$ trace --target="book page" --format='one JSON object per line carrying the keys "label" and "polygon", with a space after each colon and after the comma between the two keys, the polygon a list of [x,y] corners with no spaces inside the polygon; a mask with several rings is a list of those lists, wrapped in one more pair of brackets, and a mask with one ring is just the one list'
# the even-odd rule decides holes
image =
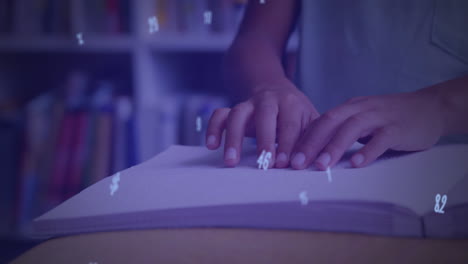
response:
{"label": "book page", "polygon": [[[221,150],[211,151],[203,147],[173,146],[163,153],[146,162],[123,171],[119,173],[118,188],[110,195],[114,177],[108,177],[93,185],[37,219],[41,220],[123,214],[131,212],[193,207],[261,203],[288,202],[292,201],[300,203],[300,192],[306,192],[311,206],[320,201],[355,201],[384,202],[407,208],[420,215],[434,210],[434,198],[438,193],[445,194],[453,188],[456,183],[468,175],[468,145],[448,145],[435,147],[429,150],[380,160],[364,168],[350,168],[348,160],[344,159],[336,167],[331,169],[331,182],[326,172],[311,168],[306,170],[278,169],[258,170],[256,150],[253,146],[244,148],[241,165],[234,168],[227,168],[223,166]],[[468,202],[466,197],[457,198],[456,203]],[[447,206],[454,205],[449,194]]]}

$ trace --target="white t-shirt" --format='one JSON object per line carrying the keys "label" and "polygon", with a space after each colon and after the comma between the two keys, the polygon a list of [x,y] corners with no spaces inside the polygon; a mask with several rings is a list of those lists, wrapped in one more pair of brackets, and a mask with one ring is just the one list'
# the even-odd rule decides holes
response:
{"label": "white t-shirt", "polygon": [[300,21],[300,45],[298,85],[321,113],[342,103],[347,99],[358,96],[395,93],[414,91],[441,82],[468,74],[468,0],[303,0]]}

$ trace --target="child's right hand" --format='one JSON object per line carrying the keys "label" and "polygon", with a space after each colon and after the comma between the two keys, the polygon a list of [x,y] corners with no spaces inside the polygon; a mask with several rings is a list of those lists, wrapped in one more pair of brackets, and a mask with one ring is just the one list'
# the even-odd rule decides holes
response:
{"label": "child's right hand", "polygon": [[[283,168],[288,166],[291,152],[296,142],[301,134],[308,126],[311,122],[319,116],[318,112],[305,95],[301,92],[288,80],[286,79],[272,84],[266,85],[248,99],[232,108],[222,108],[215,110],[210,119],[207,131],[206,138],[207,147],[212,150],[217,149],[220,145],[223,131],[226,129],[224,149],[224,161],[226,166],[233,167],[239,163],[242,144],[244,136],[252,137],[256,136],[257,142],[257,149],[258,155],[264,150],[272,153],[272,158],[270,164],[270,168],[274,163],[276,168]],[[275,147],[275,142],[279,143],[277,149]]]}

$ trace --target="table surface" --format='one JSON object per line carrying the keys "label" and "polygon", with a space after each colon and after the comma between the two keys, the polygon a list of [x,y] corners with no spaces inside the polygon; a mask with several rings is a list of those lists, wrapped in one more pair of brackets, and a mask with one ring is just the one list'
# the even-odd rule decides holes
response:
{"label": "table surface", "polygon": [[44,242],[17,258],[13,263],[94,263],[98,264],[109,263],[268,263],[431,263],[468,263],[468,240],[443,240],[429,239],[395,238],[355,234],[253,229],[206,229],[168,229],[125,231],[86,234],[52,239]]}

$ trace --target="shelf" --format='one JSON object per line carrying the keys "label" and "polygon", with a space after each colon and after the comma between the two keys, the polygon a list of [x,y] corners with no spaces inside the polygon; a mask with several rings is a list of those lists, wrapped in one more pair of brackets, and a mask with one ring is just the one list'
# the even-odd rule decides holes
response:
{"label": "shelf", "polygon": [[[188,52],[205,52],[203,51],[223,52],[228,49],[234,38],[234,34],[191,34],[159,34],[156,33],[148,37],[144,40],[153,50],[158,51]],[[290,41],[288,48],[288,51],[297,50],[298,44],[298,40],[297,36],[293,36]]]}
{"label": "shelf", "polygon": [[[155,51],[186,52],[224,52],[229,46],[234,38],[234,34],[162,34],[154,33],[156,34],[146,36],[140,40],[130,36],[90,36],[92,37],[83,36],[84,44],[79,46],[78,40],[70,36],[56,37],[58,36],[44,37],[0,36],[0,53],[5,52],[100,52],[104,53],[119,52],[131,52],[136,44],[140,44],[148,47]],[[298,46],[298,40],[297,36],[293,36],[290,41],[288,48],[289,51],[296,50]]]}
{"label": "shelf", "polygon": [[12,36],[5,37],[0,35],[0,52],[101,52],[105,53],[112,52],[126,52],[131,51],[134,41],[133,37],[127,36],[95,36],[88,38],[83,35],[84,45],[79,45],[77,39],[69,36],[34,37]]}
{"label": "shelf", "polygon": [[153,50],[172,51],[223,51],[227,49],[232,41],[235,35],[221,34],[216,35],[214,34],[197,34],[199,35],[191,34],[159,34],[155,33],[154,35],[149,35],[145,40]]}

